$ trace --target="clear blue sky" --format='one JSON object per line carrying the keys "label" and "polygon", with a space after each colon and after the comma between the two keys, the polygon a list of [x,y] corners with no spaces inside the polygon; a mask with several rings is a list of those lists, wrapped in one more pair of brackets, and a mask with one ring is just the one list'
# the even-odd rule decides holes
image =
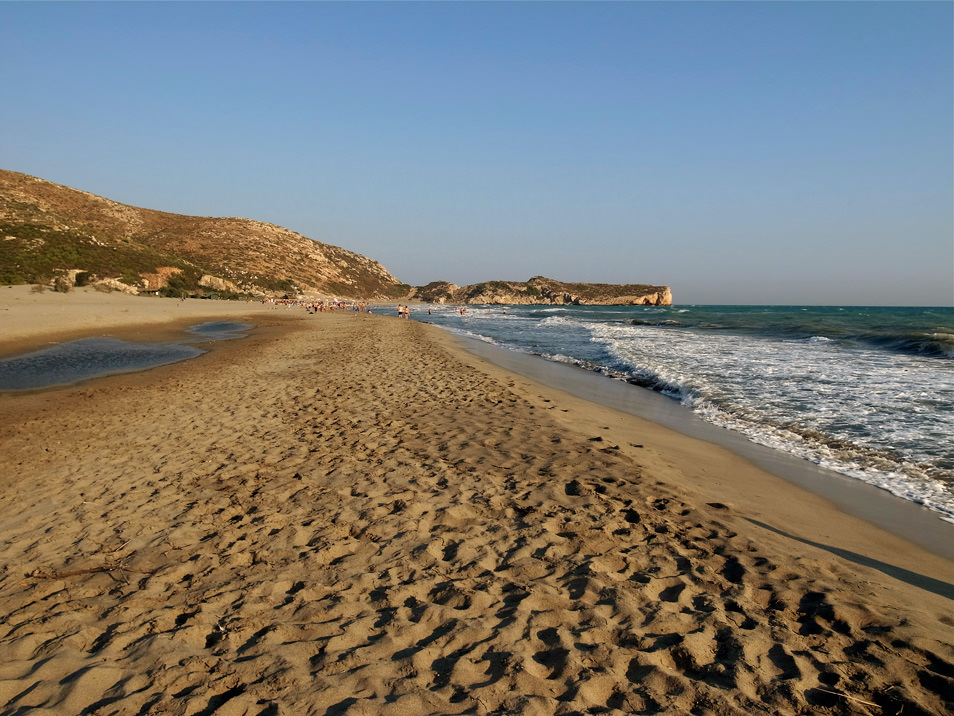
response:
{"label": "clear blue sky", "polygon": [[540,274],[567,281],[656,283],[672,285],[677,303],[953,304],[954,296],[954,6],[951,2],[741,2],[114,3],[0,2],[0,166],[139,206],[193,215],[246,217],[273,223],[377,259],[403,282],[521,280]]}

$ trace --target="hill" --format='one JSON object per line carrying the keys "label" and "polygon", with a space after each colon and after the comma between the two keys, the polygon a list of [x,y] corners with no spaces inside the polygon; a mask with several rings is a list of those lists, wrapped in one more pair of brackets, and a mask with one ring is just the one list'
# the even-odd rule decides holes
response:
{"label": "hill", "polygon": [[491,281],[461,287],[447,282],[439,281],[414,289],[411,296],[425,302],[476,305],[488,304],[507,305],[672,305],[672,295],[669,287],[639,284],[565,283],[537,275],[526,282]]}
{"label": "hill", "polygon": [[327,297],[403,300],[461,304],[670,305],[673,300],[668,286],[566,283],[538,276],[526,282],[492,281],[461,287],[441,280],[415,289],[400,282],[376,261],[336,246],[322,243],[282,227],[249,219],[186,216],[126,205],[96,195],[12,171],[0,170],[0,284],[41,284],[67,291],[70,286],[91,284],[132,293],[152,292],[171,296],[316,294]]}
{"label": "hill", "polygon": [[41,283],[67,288],[73,285],[98,284],[134,293],[147,291],[173,295],[314,293],[341,298],[402,298],[409,290],[377,262],[342,248],[322,243],[278,226],[248,219],[185,216],[125,205],[96,195],[15,172],[0,170],[0,284]]}

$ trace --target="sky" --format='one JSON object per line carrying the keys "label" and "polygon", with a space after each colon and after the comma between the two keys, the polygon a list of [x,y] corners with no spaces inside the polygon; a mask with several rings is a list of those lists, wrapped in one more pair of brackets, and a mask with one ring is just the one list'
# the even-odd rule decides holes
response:
{"label": "sky", "polygon": [[669,284],[676,304],[954,305],[954,2],[850,2],[0,2],[0,167],[88,191],[127,204],[188,215],[245,217],[279,225],[375,259],[406,284],[524,280],[539,274],[566,282]]}

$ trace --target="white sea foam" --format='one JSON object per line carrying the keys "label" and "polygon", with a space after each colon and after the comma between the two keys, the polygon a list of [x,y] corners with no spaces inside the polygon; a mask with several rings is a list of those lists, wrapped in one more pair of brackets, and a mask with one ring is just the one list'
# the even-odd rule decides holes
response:
{"label": "white sea foam", "polygon": [[855,349],[849,356],[831,340],[820,336],[808,340],[770,341],[747,336],[708,334],[703,341],[693,332],[647,326],[591,325],[594,339],[635,372],[653,376],[658,391],[675,397],[705,420],[746,435],[755,442],[802,457],[826,468],[860,479],[944,514],[954,515],[954,496],[945,484],[931,477],[923,466],[937,457],[920,451],[926,428],[940,436],[954,434],[954,416],[943,417],[932,402],[941,393],[948,405],[954,395],[954,374],[948,373],[946,381],[928,357],[888,355],[882,351]]}
{"label": "white sea foam", "polygon": [[490,336],[483,335],[474,331],[468,330],[458,327],[448,327],[448,330],[452,333],[483,342],[490,344],[499,345],[499,342]]}
{"label": "white sea foam", "polygon": [[571,356],[560,354],[548,354],[542,357],[544,357],[555,362],[565,363],[571,365],[580,365],[580,360]]}
{"label": "white sea foam", "polygon": [[540,321],[540,325],[545,326],[562,326],[570,324],[577,324],[580,322],[572,318],[562,315],[557,315],[555,316],[548,316]]}

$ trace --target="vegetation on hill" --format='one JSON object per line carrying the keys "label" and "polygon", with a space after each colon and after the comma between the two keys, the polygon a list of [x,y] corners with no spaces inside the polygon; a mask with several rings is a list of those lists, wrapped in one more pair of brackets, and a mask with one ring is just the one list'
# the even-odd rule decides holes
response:
{"label": "vegetation on hill", "polygon": [[410,290],[376,262],[351,251],[312,240],[282,227],[246,219],[184,216],[123,205],[104,198],[18,173],[0,170],[0,284],[34,283],[66,287],[80,282],[176,295],[227,294],[292,294],[312,292],[343,298],[401,298]]}

